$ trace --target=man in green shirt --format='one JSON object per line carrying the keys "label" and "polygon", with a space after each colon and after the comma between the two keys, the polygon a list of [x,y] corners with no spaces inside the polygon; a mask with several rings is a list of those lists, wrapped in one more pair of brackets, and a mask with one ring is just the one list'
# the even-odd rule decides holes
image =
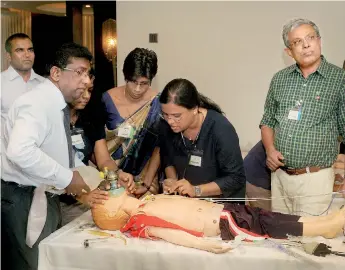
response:
{"label": "man in green shirt", "polygon": [[345,139],[345,71],[335,65],[328,63],[321,53],[321,39],[318,27],[311,21],[304,19],[295,19],[286,24],[283,29],[283,38],[287,54],[293,58],[297,63],[276,73],[273,78],[267,95],[263,117],[260,124],[263,143],[267,154],[267,165],[272,172],[272,210],[290,214],[307,215],[319,215],[327,213],[331,201],[334,179],[334,173],[331,167],[337,157],[338,145],[337,139],[340,134]]}

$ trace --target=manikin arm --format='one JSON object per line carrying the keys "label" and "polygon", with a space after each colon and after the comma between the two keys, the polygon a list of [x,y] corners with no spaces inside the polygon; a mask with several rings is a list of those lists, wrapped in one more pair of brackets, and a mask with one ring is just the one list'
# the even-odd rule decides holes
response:
{"label": "manikin arm", "polygon": [[203,250],[214,253],[218,254],[227,252],[227,251],[231,250],[231,247],[227,247],[223,246],[221,241],[210,240],[203,238],[197,237],[186,232],[174,229],[167,228],[153,227],[149,227],[148,232],[149,236],[159,238],[171,243],[182,246],[187,247]]}

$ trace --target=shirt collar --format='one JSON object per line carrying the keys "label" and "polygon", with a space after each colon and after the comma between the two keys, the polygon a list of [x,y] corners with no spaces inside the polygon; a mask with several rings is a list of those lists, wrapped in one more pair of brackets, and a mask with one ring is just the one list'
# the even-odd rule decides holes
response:
{"label": "shirt collar", "polygon": [[49,79],[45,79],[43,83],[47,85],[47,87],[51,90],[53,95],[54,95],[56,101],[57,107],[60,109],[58,110],[63,110],[67,105],[67,104],[62,94],[62,93],[54,83]]}
{"label": "shirt collar", "polygon": [[[327,75],[328,63],[323,55],[321,55],[321,61],[319,66],[315,72],[313,73],[317,72],[324,77],[328,76]],[[290,66],[288,72],[291,73],[295,71],[300,73],[303,74],[296,63],[295,64]]]}
{"label": "shirt collar", "polygon": [[328,63],[324,57],[325,56],[321,55],[321,62],[317,70],[318,73],[324,77],[328,77],[326,76],[330,73],[326,72],[328,71]]}
{"label": "shirt collar", "polygon": [[[9,78],[11,81],[19,77],[21,77],[21,75],[10,65],[8,69],[9,74]],[[32,68],[30,76],[29,81],[36,80],[43,82],[44,80],[44,78],[37,74],[37,72],[36,74]]]}
{"label": "shirt collar", "polygon": [[31,70],[31,75],[29,80],[33,80],[35,79],[41,82],[45,81],[44,80],[44,77],[43,77],[39,75],[32,69]]}

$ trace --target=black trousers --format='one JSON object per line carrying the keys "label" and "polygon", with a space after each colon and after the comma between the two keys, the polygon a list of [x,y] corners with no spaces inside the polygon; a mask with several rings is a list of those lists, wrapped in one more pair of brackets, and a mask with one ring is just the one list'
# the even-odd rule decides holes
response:
{"label": "black trousers", "polygon": [[26,245],[26,234],[28,217],[35,187],[27,187],[19,186],[15,183],[11,182],[6,182],[2,180],[1,183],[1,269],[8,270],[36,270],[38,267],[38,246],[39,242],[61,227],[61,214],[59,201],[59,197],[46,192],[47,200],[47,219],[43,230],[35,245],[31,248]]}

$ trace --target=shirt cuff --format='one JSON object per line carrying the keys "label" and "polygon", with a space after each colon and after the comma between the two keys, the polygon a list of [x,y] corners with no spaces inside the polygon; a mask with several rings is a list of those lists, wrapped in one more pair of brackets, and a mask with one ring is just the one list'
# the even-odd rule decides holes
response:
{"label": "shirt cuff", "polygon": [[227,192],[225,184],[223,178],[218,178],[213,181],[213,182],[217,184],[221,191],[221,194],[225,197],[226,195],[227,197],[229,192]]}
{"label": "shirt cuff", "polygon": [[73,176],[73,171],[72,171],[61,166],[58,170],[57,174],[56,175],[56,179],[55,188],[60,189],[64,189],[69,185],[72,180]]}
{"label": "shirt cuff", "polygon": [[275,123],[270,121],[261,121],[259,127],[261,130],[262,126],[266,126],[272,129],[276,128],[275,127]]}

